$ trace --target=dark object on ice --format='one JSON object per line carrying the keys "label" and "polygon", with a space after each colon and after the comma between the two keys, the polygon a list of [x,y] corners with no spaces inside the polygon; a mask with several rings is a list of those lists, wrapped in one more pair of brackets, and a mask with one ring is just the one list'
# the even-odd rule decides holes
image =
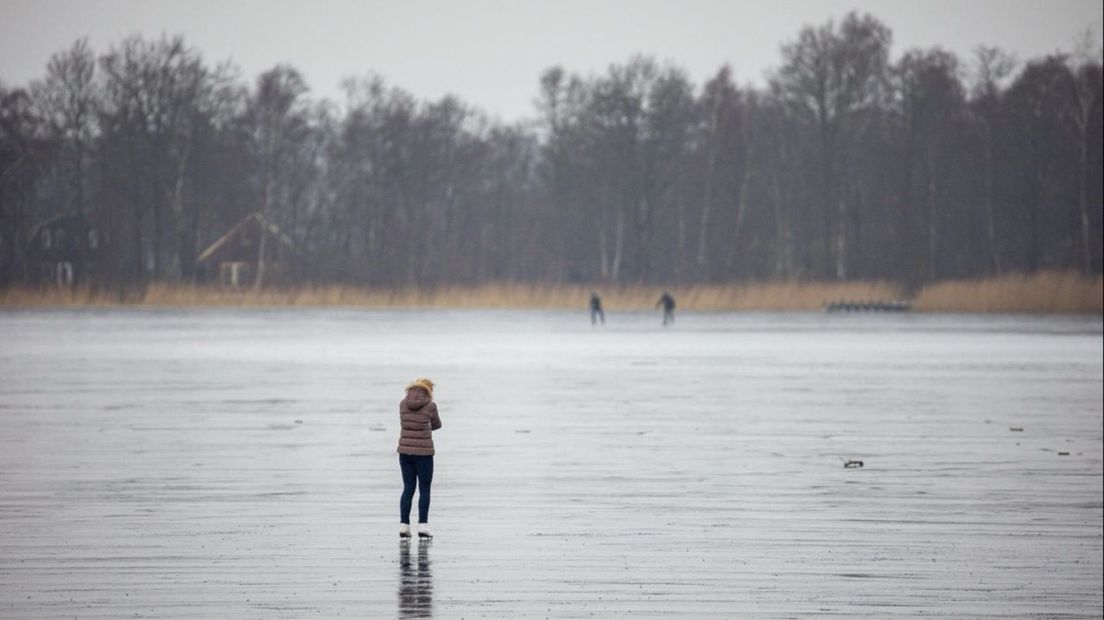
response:
{"label": "dark object on ice", "polygon": [[853,460],[849,459],[844,462],[844,468],[862,468],[864,465],[862,460]]}
{"label": "dark object on ice", "polygon": [[1065,451],[1061,451],[1057,453],[1059,457],[1060,456],[1069,456],[1070,454],[1070,453]]}
{"label": "dark object on ice", "polygon": [[667,325],[670,323],[674,323],[674,310],[676,306],[676,303],[673,297],[668,291],[664,291],[658,301],[655,307],[658,308],[662,306],[663,312],[663,325]]}
{"label": "dark object on ice", "polygon": [[1011,427],[1008,429],[1012,432],[1023,432],[1023,427]]}
{"label": "dark object on ice", "polygon": [[303,420],[301,419],[296,419],[295,422],[295,424],[302,424],[303,422]]}
{"label": "dark object on ice", "polygon": [[590,296],[589,303],[590,314],[592,325],[598,324],[599,320],[604,326],[605,320],[604,313],[602,306],[601,299],[597,292],[592,292]]}
{"label": "dark object on ice", "polygon": [[911,302],[904,300],[864,301],[857,301],[845,300],[843,301],[833,301],[825,304],[825,310],[828,312],[904,312],[911,310]]}

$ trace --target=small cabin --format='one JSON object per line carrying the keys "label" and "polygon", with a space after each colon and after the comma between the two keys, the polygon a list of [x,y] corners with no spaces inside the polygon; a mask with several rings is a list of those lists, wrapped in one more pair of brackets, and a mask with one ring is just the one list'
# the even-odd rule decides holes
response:
{"label": "small cabin", "polygon": [[108,239],[106,234],[99,228],[90,224],[81,213],[71,213],[57,216],[38,225],[32,232],[26,254],[30,280],[39,284],[69,287],[90,282],[100,276],[106,260]]}
{"label": "small cabin", "polygon": [[201,253],[197,260],[197,273],[203,282],[217,282],[228,288],[245,288],[253,285],[256,277],[262,235],[266,236],[265,284],[283,284],[295,280],[301,271],[302,255],[292,240],[277,227],[263,218],[259,213],[252,213],[244,218]]}

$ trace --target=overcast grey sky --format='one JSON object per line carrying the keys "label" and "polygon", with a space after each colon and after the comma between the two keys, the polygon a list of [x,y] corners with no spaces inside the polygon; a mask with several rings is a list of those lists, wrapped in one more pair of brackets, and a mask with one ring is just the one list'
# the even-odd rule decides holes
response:
{"label": "overcast grey sky", "polygon": [[999,45],[1024,58],[1070,48],[1078,33],[1092,27],[1098,42],[1102,26],[1101,0],[456,0],[0,0],[0,82],[21,86],[42,75],[49,55],[86,35],[98,53],[133,32],[155,37],[162,33],[181,34],[211,62],[232,59],[249,79],[278,63],[291,63],[303,73],[315,96],[341,100],[339,84],[344,77],[374,72],[421,98],[437,98],[449,92],[508,122],[532,115],[539,72],[557,63],[574,72],[593,73],[640,52],[684,66],[698,84],[725,63],[732,65],[737,82],[761,83],[764,72],[778,63],[780,44],[793,39],[802,25],[840,18],[852,9],[874,14],[894,31],[894,57],[909,47],[943,46],[966,58],[978,44]]}

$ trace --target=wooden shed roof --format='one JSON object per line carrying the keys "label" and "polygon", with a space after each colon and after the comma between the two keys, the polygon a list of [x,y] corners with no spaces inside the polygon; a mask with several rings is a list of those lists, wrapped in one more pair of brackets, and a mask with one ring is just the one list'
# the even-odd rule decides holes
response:
{"label": "wooden shed roof", "polygon": [[257,222],[261,227],[293,252],[299,252],[294,242],[275,225],[267,221],[260,213],[254,212],[244,218],[201,253],[195,262],[200,263],[206,262],[224,247],[248,225],[252,222]]}

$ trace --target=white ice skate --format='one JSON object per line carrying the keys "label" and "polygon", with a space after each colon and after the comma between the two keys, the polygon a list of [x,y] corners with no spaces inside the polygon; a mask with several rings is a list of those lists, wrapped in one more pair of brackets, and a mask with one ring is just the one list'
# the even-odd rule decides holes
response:
{"label": "white ice skate", "polygon": [[400,538],[411,538],[411,529],[409,524],[403,523],[400,526],[399,534]]}
{"label": "white ice skate", "polygon": [[428,523],[418,523],[418,537],[421,539],[432,539],[433,535],[429,528]]}

